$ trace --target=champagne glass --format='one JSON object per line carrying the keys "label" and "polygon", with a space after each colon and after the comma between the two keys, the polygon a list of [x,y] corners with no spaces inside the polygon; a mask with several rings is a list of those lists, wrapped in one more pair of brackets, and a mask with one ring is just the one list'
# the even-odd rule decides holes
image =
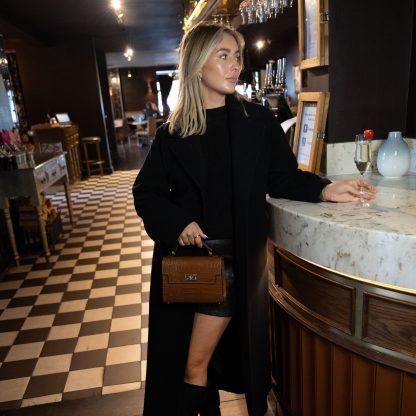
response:
{"label": "champagne glass", "polygon": [[[371,140],[365,138],[363,134],[357,134],[355,140],[356,145],[355,150],[354,163],[355,161],[356,166],[360,173],[362,180],[364,177],[364,175],[369,168],[371,164]],[[367,207],[371,205],[365,200],[364,195],[364,191],[360,186],[360,198],[361,206]]]}

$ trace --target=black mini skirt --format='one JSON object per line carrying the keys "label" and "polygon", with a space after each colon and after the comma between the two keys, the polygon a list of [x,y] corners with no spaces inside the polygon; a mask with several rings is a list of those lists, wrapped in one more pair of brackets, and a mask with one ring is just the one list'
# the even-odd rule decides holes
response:
{"label": "black mini skirt", "polygon": [[224,262],[226,286],[226,300],[221,303],[200,303],[196,305],[196,312],[207,315],[225,317],[230,317],[234,316],[236,309],[235,276],[234,276],[232,250],[232,240],[206,240],[206,244],[212,249],[214,255],[222,256],[224,258]]}

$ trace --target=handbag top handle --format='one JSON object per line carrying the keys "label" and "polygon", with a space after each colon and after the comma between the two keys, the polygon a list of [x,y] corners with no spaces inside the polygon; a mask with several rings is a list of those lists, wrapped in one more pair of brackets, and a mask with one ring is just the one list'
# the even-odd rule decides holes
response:
{"label": "handbag top handle", "polygon": [[[213,250],[204,242],[203,241],[203,246],[207,251],[210,257],[211,256],[213,255]],[[176,254],[176,252],[179,246],[177,245],[174,250],[173,249],[171,253],[174,257]]]}

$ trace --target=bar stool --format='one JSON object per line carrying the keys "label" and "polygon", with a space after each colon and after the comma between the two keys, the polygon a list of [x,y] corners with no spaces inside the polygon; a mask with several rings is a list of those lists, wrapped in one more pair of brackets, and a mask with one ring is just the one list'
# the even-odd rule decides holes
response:
{"label": "bar stool", "polygon": [[[103,165],[106,161],[101,158],[101,151],[100,147],[101,139],[100,137],[85,137],[80,140],[82,144],[85,159],[84,163],[86,164],[88,178],[91,176],[91,172],[100,172],[100,175],[103,175]],[[88,150],[88,145],[95,145],[96,159],[89,159]]]}

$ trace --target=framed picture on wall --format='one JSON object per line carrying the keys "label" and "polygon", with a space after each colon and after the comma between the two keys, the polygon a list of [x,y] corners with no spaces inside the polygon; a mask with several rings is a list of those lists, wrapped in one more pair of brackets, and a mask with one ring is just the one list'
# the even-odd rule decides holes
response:
{"label": "framed picture on wall", "polygon": [[329,36],[328,19],[328,4],[329,0],[299,0],[298,9],[298,24],[300,63],[300,69],[304,69],[326,65],[329,63],[328,54],[328,40]]}
{"label": "framed picture on wall", "polygon": [[329,92],[306,92],[299,95],[298,104],[298,109],[295,133],[294,135],[293,150],[296,156],[300,169],[316,173],[319,173],[320,167],[323,143],[325,129],[329,102]]}

